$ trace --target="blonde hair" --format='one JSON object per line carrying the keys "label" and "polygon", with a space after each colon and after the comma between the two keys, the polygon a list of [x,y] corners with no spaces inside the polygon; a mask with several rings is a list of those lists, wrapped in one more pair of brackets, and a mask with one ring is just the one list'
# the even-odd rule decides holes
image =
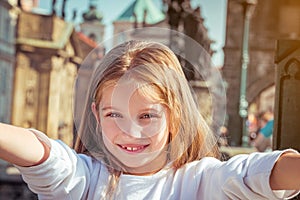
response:
{"label": "blonde hair", "polygon": [[[90,86],[86,103],[75,146],[75,150],[79,153],[85,153],[101,159],[111,168],[112,176],[119,176],[123,168],[121,164],[106,149],[100,136],[102,131],[97,130],[97,123],[91,111],[91,105],[93,101],[98,105],[101,99],[102,89],[108,85],[115,84],[119,81],[121,77],[133,78],[139,82],[147,83],[150,87],[145,87],[144,95],[150,96],[166,106],[170,112],[170,122],[169,157],[172,162],[172,167],[176,170],[186,163],[201,159],[206,156],[219,157],[219,153],[216,140],[200,113],[188,83],[176,55],[167,47],[161,44],[153,42],[137,41],[129,41],[114,48],[104,57],[99,66],[95,69]],[[153,88],[150,92],[146,88]]]}

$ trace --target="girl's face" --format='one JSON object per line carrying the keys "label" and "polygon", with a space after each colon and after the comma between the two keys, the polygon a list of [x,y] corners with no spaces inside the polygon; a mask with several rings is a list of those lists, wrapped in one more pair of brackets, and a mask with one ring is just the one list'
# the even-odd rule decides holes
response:
{"label": "girl's face", "polygon": [[96,110],[96,105],[92,105],[93,111],[101,127],[104,144],[109,151],[122,163],[127,167],[127,171],[131,174],[150,174],[160,169],[166,164],[167,156],[167,145],[169,134],[169,111],[165,106],[147,98],[141,94],[134,83],[127,83],[120,86],[109,86],[103,90],[98,112]]}

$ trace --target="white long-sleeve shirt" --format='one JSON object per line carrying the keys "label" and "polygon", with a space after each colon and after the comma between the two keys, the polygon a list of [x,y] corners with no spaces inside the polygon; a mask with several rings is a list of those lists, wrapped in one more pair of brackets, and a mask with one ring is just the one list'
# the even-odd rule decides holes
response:
{"label": "white long-sleeve shirt", "polygon": [[[122,174],[116,192],[115,199],[125,199],[132,200],[147,199],[151,200],[186,199],[191,200],[196,199],[207,200],[246,199],[253,200],[264,199],[268,200],[277,199],[282,199],[290,195],[290,197],[295,196],[296,191],[287,191],[275,192],[271,190],[269,183],[269,179],[273,166],[283,151],[275,151],[271,153],[253,153],[249,155],[241,155],[235,156],[228,161],[222,162],[214,158],[209,157],[186,164],[175,172],[170,167],[166,167],[155,174],[148,176],[139,176]],[[108,182],[109,173],[106,167],[102,162],[85,155],[77,153],[62,142],[49,139],[40,132],[33,130],[39,139],[47,143],[51,149],[49,158],[40,165],[31,167],[24,167],[16,166],[22,174],[24,181],[28,183],[29,187],[33,192],[37,193],[40,199],[71,200],[94,200],[105,199],[105,193]]]}

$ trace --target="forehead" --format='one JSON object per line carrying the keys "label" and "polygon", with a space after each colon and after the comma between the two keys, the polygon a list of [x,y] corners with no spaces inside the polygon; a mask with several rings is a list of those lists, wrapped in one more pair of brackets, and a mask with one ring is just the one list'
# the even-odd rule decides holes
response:
{"label": "forehead", "polygon": [[126,103],[145,104],[157,104],[159,99],[153,98],[153,94],[149,94],[155,92],[153,88],[153,86],[147,85],[142,85],[132,81],[132,82],[124,84],[119,84],[109,85],[102,90],[102,93],[100,103],[105,104],[117,104],[122,105],[122,104],[126,105]]}

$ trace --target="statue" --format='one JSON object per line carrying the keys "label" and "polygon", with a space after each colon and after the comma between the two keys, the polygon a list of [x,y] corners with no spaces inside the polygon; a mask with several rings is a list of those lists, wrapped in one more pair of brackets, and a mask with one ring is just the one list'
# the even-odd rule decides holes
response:
{"label": "statue", "polygon": [[176,30],[178,29],[179,24],[181,17],[181,8],[180,4],[176,1],[173,1],[169,4],[167,13],[168,15],[168,22],[171,28],[171,29]]}
{"label": "statue", "polygon": [[98,11],[97,10],[96,6],[92,5],[90,5],[89,10],[90,11],[86,12],[82,15],[84,20],[87,21],[97,21],[101,22],[103,18],[102,14]]}

